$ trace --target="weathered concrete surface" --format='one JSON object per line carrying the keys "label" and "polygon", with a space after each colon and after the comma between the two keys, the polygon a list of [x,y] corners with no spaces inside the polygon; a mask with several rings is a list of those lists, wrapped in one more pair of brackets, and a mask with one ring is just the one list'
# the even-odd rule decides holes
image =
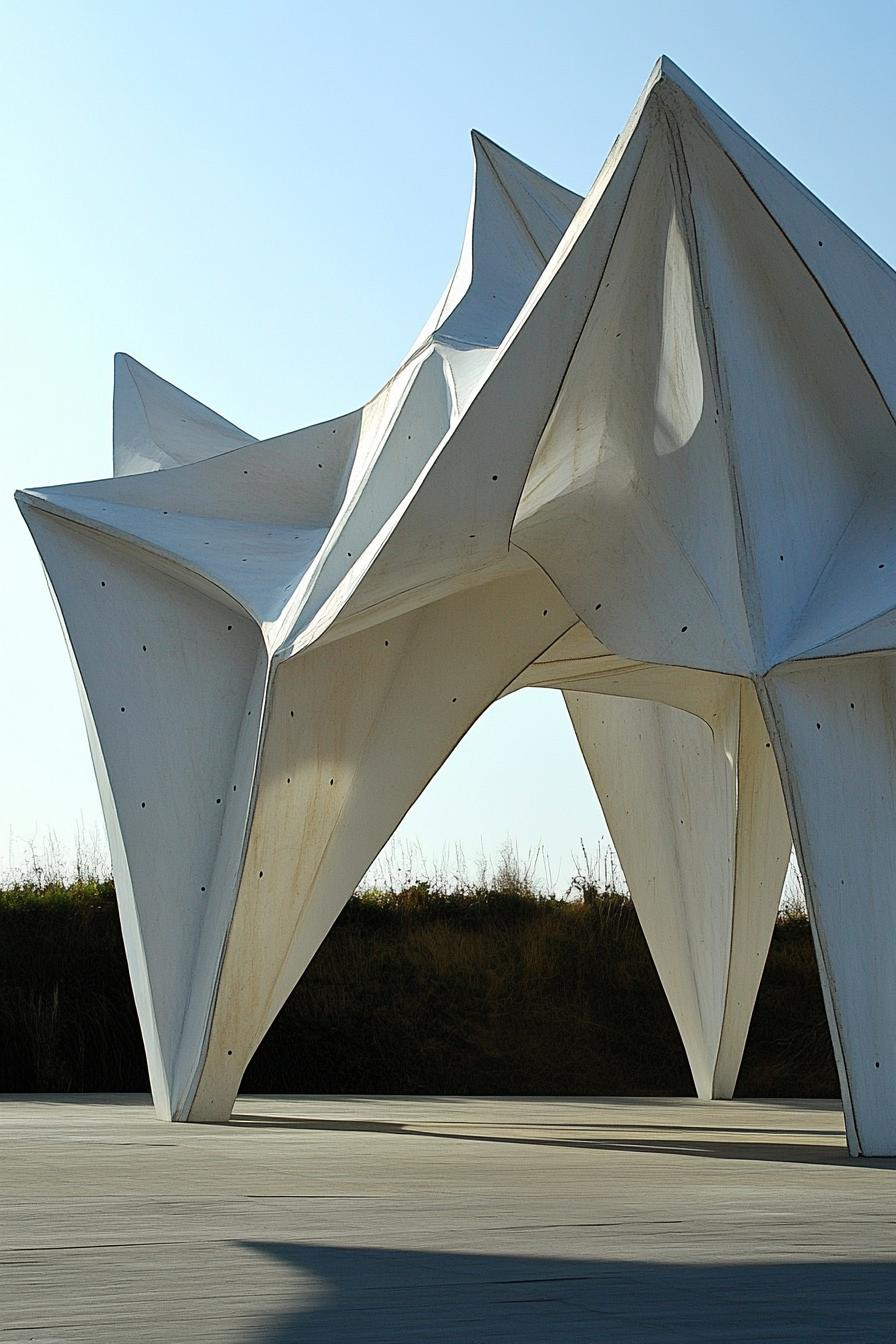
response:
{"label": "weathered concrete surface", "polygon": [[896,1162],[847,1159],[841,1110],[832,1103],[699,1103],[694,1101],[380,1098],[240,1098],[235,1121],[221,1127],[161,1125],[144,1098],[40,1097],[2,1099],[2,1221],[0,1225],[0,1339],[101,1344],[338,1341],[516,1341],[558,1344],[646,1341],[893,1341],[896,1331]]}

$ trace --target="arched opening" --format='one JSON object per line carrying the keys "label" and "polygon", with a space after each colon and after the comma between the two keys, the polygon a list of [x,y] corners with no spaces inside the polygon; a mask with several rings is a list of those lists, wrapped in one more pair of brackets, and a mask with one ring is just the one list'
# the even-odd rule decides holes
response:
{"label": "arched opening", "polygon": [[[790,848],[786,819],[778,815],[778,853],[764,813],[762,843],[770,887],[754,872],[727,875],[727,858],[738,859],[738,788],[756,767],[743,745],[761,724],[738,679],[725,678],[712,700],[687,710],[619,694],[566,693],[528,686],[496,702],[473,726],[414,804],[372,870],[368,884],[383,889],[342,914],[246,1074],[246,1090],[296,1089],[296,1070],[309,1069],[300,1087],[312,1091],[666,1093],[732,1094],[771,935]],[[543,909],[497,908],[503,895],[494,860],[508,834],[516,838],[527,882],[563,893],[556,869],[538,859],[545,828],[527,848],[520,818],[544,822],[547,794],[549,836],[613,844],[594,788],[601,789],[601,753],[609,763],[610,814],[634,879],[634,898],[589,912],[548,902]],[[806,970],[802,998],[824,1019],[815,962]],[[643,801],[632,827],[625,828],[626,793]],[[740,818],[741,861],[748,851],[750,818]],[[777,784],[777,771],[760,756],[767,786]],[[290,1075],[271,1076],[279,1055]],[[473,899],[465,906],[460,891],[467,885]],[[461,855],[451,844],[461,834]]]}

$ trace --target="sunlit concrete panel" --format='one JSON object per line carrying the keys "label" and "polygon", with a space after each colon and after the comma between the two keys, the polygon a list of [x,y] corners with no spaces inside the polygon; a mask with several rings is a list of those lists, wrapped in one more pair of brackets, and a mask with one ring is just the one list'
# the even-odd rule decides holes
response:
{"label": "sunlit concrete panel", "polygon": [[871,1155],[892,1154],[896,1093],[896,902],[894,895],[896,863],[896,729],[893,714],[896,692],[896,654],[873,655],[795,664],[773,673],[766,681],[768,718],[776,742],[813,926],[839,1071],[850,1146],[855,1152]]}
{"label": "sunlit concrete panel", "polygon": [[792,842],[775,764],[753,687],[739,679],[696,675],[686,710],[673,704],[591,692],[566,692],[566,703],[649,946],[680,1031],[699,1097],[724,1098],[732,1096],[775,920]]}

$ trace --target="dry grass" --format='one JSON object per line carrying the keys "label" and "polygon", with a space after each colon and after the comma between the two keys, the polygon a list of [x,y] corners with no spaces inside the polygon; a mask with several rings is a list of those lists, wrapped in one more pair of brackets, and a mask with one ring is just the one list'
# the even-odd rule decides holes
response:
{"label": "dry grass", "polygon": [[[266,1038],[245,1077],[246,1091],[519,1094],[690,1094],[692,1088],[683,1050],[630,900],[602,882],[601,863],[581,870],[566,900],[547,897],[534,880],[533,866],[507,851],[495,869],[474,879],[437,877],[370,888],[353,897]],[[0,1091],[146,1090],[146,1074],[110,881],[84,876],[68,886],[48,880],[20,882],[0,893]],[[837,1086],[808,921],[797,907],[779,917],[746,1054],[740,1088],[741,1095],[834,1096]]]}

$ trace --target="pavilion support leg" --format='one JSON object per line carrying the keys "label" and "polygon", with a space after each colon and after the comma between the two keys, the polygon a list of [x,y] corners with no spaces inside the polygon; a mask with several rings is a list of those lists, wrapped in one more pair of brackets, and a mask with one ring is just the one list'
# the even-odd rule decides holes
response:
{"label": "pavilion support leg", "polygon": [[249,1061],[354,890],[411,805],[475,720],[518,674],[569,627],[571,615],[543,574],[535,571],[483,584],[339,638],[335,636],[278,665],[271,682],[238,892],[223,952],[203,1051],[178,1119],[203,1122],[227,1119]]}
{"label": "pavilion support leg", "polygon": [[887,654],[814,660],[789,664],[765,677],[762,693],[771,735],[775,743],[804,882],[839,1075],[850,1151],[853,1155],[896,1156],[896,831],[896,656]]}
{"label": "pavilion support leg", "polygon": [[754,688],[745,680],[719,676],[703,687],[689,710],[665,703],[592,693],[565,693],[568,708],[651,952],[682,1037],[699,1097],[730,1098],[734,1089],[776,915],[791,846],[788,824],[775,762]]}

